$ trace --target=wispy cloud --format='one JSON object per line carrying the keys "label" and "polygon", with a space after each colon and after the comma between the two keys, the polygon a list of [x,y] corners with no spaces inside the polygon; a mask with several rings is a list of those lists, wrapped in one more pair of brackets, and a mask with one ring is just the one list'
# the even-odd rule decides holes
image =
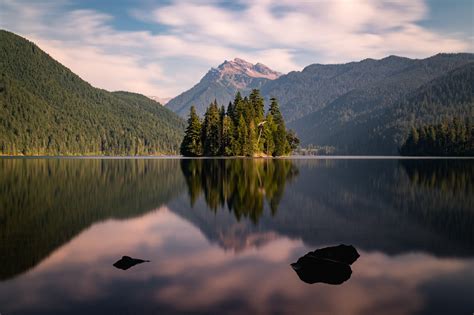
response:
{"label": "wispy cloud", "polygon": [[94,85],[111,90],[131,90],[149,95],[170,96],[175,95],[196,83],[209,67],[219,65],[223,60],[239,57],[255,62],[262,62],[275,69],[284,72],[300,69],[309,63],[345,62],[369,57],[379,58],[392,54],[414,57],[424,57],[440,52],[474,51],[471,38],[448,36],[420,26],[419,22],[429,17],[429,9],[423,0],[360,0],[344,1],[242,0],[231,6],[217,1],[173,1],[166,5],[148,5],[146,10],[139,6],[127,8],[130,18],[143,21],[143,31],[116,29],[116,18],[111,14],[89,9],[78,9],[65,0],[39,2],[2,0],[0,26],[18,33],[34,41],[54,57]]}

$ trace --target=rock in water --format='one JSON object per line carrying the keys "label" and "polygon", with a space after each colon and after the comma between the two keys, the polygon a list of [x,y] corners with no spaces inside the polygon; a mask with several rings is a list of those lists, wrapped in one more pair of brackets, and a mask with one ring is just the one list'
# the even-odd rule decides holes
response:
{"label": "rock in water", "polygon": [[138,264],[144,263],[145,262],[149,262],[149,260],[145,260],[132,258],[128,256],[122,256],[122,258],[113,264],[113,266],[119,269],[126,270]]}
{"label": "rock in water", "polygon": [[356,261],[360,256],[356,249],[351,245],[347,245],[341,244],[341,245],[329,247],[318,249],[309,254],[313,255],[314,257],[327,259],[345,263],[350,265]]}
{"label": "rock in water", "polygon": [[335,285],[340,284],[346,281],[351,277],[352,271],[349,265],[344,263],[305,255],[299,259],[296,263],[291,264],[292,267],[296,272],[302,281],[311,284],[320,282]]}
{"label": "rock in water", "polygon": [[356,261],[360,255],[352,245],[345,245],[341,244],[341,245],[318,249],[299,258],[297,262],[291,264],[292,267],[296,272],[301,280],[310,284],[321,282],[331,284],[340,284],[346,281],[351,277],[352,271],[350,265]]}

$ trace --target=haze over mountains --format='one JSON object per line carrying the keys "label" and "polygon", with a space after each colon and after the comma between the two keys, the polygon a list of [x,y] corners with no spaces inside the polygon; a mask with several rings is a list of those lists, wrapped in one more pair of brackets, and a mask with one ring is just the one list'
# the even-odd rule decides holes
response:
{"label": "haze over mountains", "polygon": [[[256,66],[237,58],[232,62],[226,61],[216,69],[211,69],[198,84],[170,101],[167,106],[184,118],[189,112],[189,108],[194,104],[201,115],[210,102],[217,98],[218,103],[226,106],[238,89],[244,96],[253,88],[260,88],[263,96],[267,99],[275,97],[279,100],[282,113],[289,127],[296,131],[303,145],[334,146],[337,153],[348,154],[396,154],[409,128],[415,124],[431,123],[455,116],[459,118],[473,117],[474,99],[474,78],[472,74],[474,55],[466,53],[458,54],[440,54],[424,59],[412,59],[395,56],[390,56],[380,60],[366,59],[359,62],[327,65],[317,64],[309,65],[301,71],[294,71],[282,76],[265,66],[265,76],[260,75],[262,71],[252,71]],[[428,90],[430,95],[424,97]]]}

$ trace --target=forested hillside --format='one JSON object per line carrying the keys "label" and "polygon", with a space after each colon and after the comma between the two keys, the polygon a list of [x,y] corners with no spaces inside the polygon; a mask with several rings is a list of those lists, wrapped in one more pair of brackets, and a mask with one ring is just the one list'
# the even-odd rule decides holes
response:
{"label": "forested hillside", "polygon": [[468,118],[462,122],[455,118],[451,121],[447,121],[436,125],[426,125],[417,128],[413,127],[408,137],[400,149],[400,154],[408,156],[474,156],[474,127]]}
{"label": "forested hillside", "polygon": [[[370,135],[369,141],[378,141],[385,138],[395,142],[393,143],[398,146],[404,143],[409,133],[413,128],[418,129],[422,129],[429,125],[442,125],[443,129],[448,128],[452,120],[459,122],[460,125],[466,125],[466,138],[461,142],[468,142],[462,147],[474,147],[474,140],[472,130],[472,125],[474,117],[474,62],[473,62],[452,71],[422,86],[414,92],[408,95],[395,105],[388,110],[380,113],[380,115],[373,115],[368,123],[376,127]],[[458,127],[454,127],[455,133],[459,133]],[[458,140],[452,138],[451,145]],[[440,153],[440,155],[446,155],[447,153]],[[385,143],[390,146],[390,141]],[[378,146],[384,146],[380,142]]]}
{"label": "forested hillside", "polygon": [[[314,96],[313,107],[302,107],[311,112],[289,123],[290,127],[294,128],[304,145],[310,144],[335,146],[338,153],[353,154],[397,154],[397,150],[406,136],[413,123],[427,122],[435,116],[440,120],[456,116],[461,119],[473,112],[473,77],[470,73],[474,59],[473,54],[441,54],[424,60],[414,60],[397,57],[391,57],[378,61],[368,60],[358,63],[361,72],[357,76],[353,69],[338,75],[332,73],[328,83],[332,80],[333,84],[325,83],[328,90],[318,90],[307,93]],[[292,112],[300,113],[299,105],[309,102],[293,103],[282,101],[282,113],[292,117]],[[332,91],[336,93],[340,89],[345,92],[331,101],[325,102],[324,96]],[[364,69],[363,63],[376,63],[377,67]],[[268,84],[277,84],[283,77]],[[433,97],[424,97],[428,90]],[[345,78],[342,83],[338,84],[341,77]],[[352,76],[353,84],[347,80]],[[315,95],[320,91],[322,96]],[[328,95],[327,100],[332,99]]]}
{"label": "forested hillside", "polygon": [[184,129],[184,122],[175,114],[151,100],[138,94],[119,92],[113,93],[93,87],[41,50],[38,46],[12,33],[0,29],[0,154],[22,155],[75,155],[79,154],[118,155],[128,155],[177,153]]}

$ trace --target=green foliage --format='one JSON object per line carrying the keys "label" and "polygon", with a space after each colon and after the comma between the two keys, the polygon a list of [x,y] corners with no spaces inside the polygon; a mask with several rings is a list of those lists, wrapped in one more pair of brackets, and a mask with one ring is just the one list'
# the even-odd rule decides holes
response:
{"label": "green foliage", "polygon": [[445,121],[443,123],[435,125],[427,125],[412,129],[408,137],[400,149],[400,154],[412,156],[474,156],[474,126],[468,118],[463,122],[455,117],[451,122]]}
{"label": "green foliage", "polygon": [[234,126],[232,121],[230,117],[226,115],[223,117],[222,128],[222,155],[227,156],[232,156],[234,151],[233,148],[233,144],[235,143],[234,138]]}
{"label": "green foliage", "polygon": [[286,129],[282,114],[281,114],[277,100],[272,97],[269,112],[272,115],[274,124],[273,133],[274,150],[272,154],[276,156],[284,155],[290,151],[287,139]]}
{"label": "green foliage", "polygon": [[121,92],[109,92],[93,87],[56,61],[32,43],[12,33],[0,29],[0,154],[17,155],[141,155],[177,153],[184,129],[184,122],[176,115],[158,103],[140,94]]}
{"label": "green foliage", "polygon": [[261,90],[265,97],[271,95],[278,98],[287,125],[296,131],[304,146],[311,144],[318,146],[334,146],[337,154],[397,154],[397,150],[412,126],[437,123],[448,117],[474,117],[474,74],[473,70],[474,54],[440,54],[429,58],[417,60],[393,56],[379,60],[366,59],[362,61],[339,65],[310,65],[300,72],[293,72],[267,83]]}
{"label": "green foliage", "polygon": [[181,144],[180,149],[180,154],[187,156],[198,156],[202,155],[203,149],[202,150],[201,131],[202,125],[200,120],[195,110],[195,106],[191,106],[190,115],[188,121],[188,127],[186,128],[185,135]]}
{"label": "green foliage", "polygon": [[[264,113],[264,102],[258,90],[254,89],[248,98],[242,98],[238,91],[233,102],[229,103],[226,114],[221,106],[220,110],[216,101],[212,102],[205,112],[204,121],[201,129],[195,109],[191,107],[190,119],[181,146],[181,154],[188,156],[243,156],[268,155],[279,156],[288,154],[298,147],[299,141],[294,132],[286,130],[285,124],[276,99],[272,99],[269,112],[265,118]],[[203,151],[188,149],[194,143],[203,143]],[[201,138],[197,139],[199,134]]]}
{"label": "green foliage", "polygon": [[205,114],[204,119],[202,134],[203,150],[205,156],[215,156],[220,155],[222,143],[221,142],[221,132],[222,124],[219,109],[217,104],[215,100],[208,108]]}

